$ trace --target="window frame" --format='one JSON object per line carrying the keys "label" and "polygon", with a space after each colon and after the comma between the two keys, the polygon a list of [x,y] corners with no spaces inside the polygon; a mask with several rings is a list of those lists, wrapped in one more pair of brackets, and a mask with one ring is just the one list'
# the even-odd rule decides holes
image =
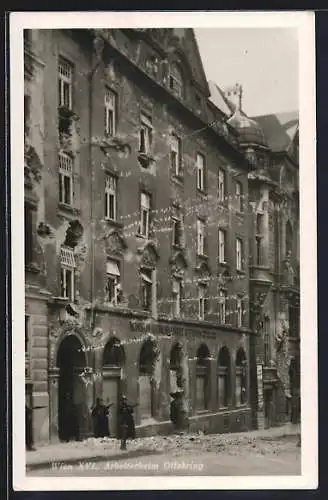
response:
{"label": "window frame", "polygon": [[104,106],[105,122],[104,131],[106,137],[113,137],[116,135],[117,119],[117,94],[110,88],[106,86],[104,96]]}
{"label": "window frame", "polygon": [[[226,241],[227,235],[225,230],[221,228],[219,228],[218,233],[218,243],[219,247],[218,250],[219,263],[222,264],[226,264]],[[222,256],[222,244],[223,246],[223,259]],[[222,235],[223,239],[222,241],[221,237]]]}
{"label": "window frame", "polygon": [[[140,118],[139,141],[139,150],[138,150],[140,154],[148,155],[149,156],[150,155],[152,151],[153,139],[153,127],[151,117],[145,114],[146,113],[141,113]],[[141,136],[142,131],[144,131],[144,150],[142,150],[141,143],[142,143]]]}
{"label": "window frame", "polygon": [[237,210],[239,213],[243,213],[244,212],[243,193],[243,183],[239,181],[236,181],[235,186],[235,192],[237,204]]}
{"label": "window frame", "polygon": [[[60,250],[60,297],[67,300],[74,302],[76,294],[75,279],[75,269],[76,267],[74,254],[73,249],[62,246]],[[70,288],[71,294],[67,293],[68,289],[67,285],[69,281],[70,281]],[[70,280],[67,279],[67,273],[70,272]]]}
{"label": "window frame", "polygon": [[[171,134],[170,153],[170,162],[171,168],[173,171],[173,175],[176,177],[180,178],[183,176],[182,165],[182,142],[181,137],[179,137],[176,133],[172,132]],[[173,153],[175,153],[175,160],[173,163]]]}
{"label": "window frame", "polygon": [[[141,306],[143,310],[148,312],[152,312],[153,304],[153,287],[154,283],[153,276],[153,271],[152,269],[142,268],[141,271]],[[149,300],[149,304],[146,304],[144,300],[146,296],[148,300]],[[148,278],[147,280],[143,277],[145,276]],[[144,292],[146,292],[146,295],[145,294]]]}
{"label": "window frame", "polygon": [[244,268],[243,263],[243,241],[240,237],[236,237],[236,270],[242,272]]}
{"label": "window frame", "polygon": [[241,328],[243,325],[243,309],[244,311],[243,304],[243,300],[241,297],[237,297],[236,300],[236,323],[238,328]]}
{"label": "window frame", "polygon": [[[182,295],[182,279],[174,278],[173,279],[172,286],[173,306],[173,316],[177,318],[181,316]],[[178,288],[177,292],[174,291],[174,284],[176,284]]]}
{"label": "window frame", "polygon": [[[107,268],[106,271],[106,303],[111,304],[109,305],[117,306],[118,304],[119,288],[121,285],[121,274],[119,262],[113,259],[109,258],[107,258],[106,265],[106,267],[108,262],[114,263],[118,268],[120,274],[118,275],[107,272]],[[113,296],[110,301],[109,296],[109,291],[110,289],[107,282],[112,281],[113,285]]]}
{"label": "window frame", "polygon": [[205,226],[205,222],[202,218],[197,218],[197,255],[204,256],[206,255],[205,251],[206,241],[206,237],[205,230],[206,232]]}
{"label": "window frame", "polygon": [[225,202],[226,190],[226,172],[224,169],[220,168],[219,167],[218,176],[218,199],[219,203],[223,203]]}
{"label": "window frame", "polygon": [[[172,62],[169,68],[169,77],[168,75],[169,88],[174,94],[181,98],[183,97],[183,93],[184,85],[183,75],[180,69],[178,64],[176,62]],[[176,73],[175,75],[173,69],[176,69]]]}
{"label": "window frame", "polygon": [[227,291],[223,289],[220,289],[219,292],[219,323],[221,324],[225,324],[227,323],[226,319],[227,313],[226,307],[227,299]]}
{"label": "window frame", "polygon": [[[105,219],[109,221],[117,221],[117,177],[114,175],[106,171],[105,178],[105,188],[104,192],[105,200]],[[113,217],[110,216],[111,208],[111,200],[113,200],[112,203]]]}
{"label": "window frame", "polygon": [[[205,174],[206,164],[205,155],[197,151],[196,156],[196,160],[197,180],[197,190],[203,192],[205,192]],[[198,159],[201,159],[201,162],[199,163]]]}
{"label": "window frame", "polygon": [[[73,186],[74,166],[74,161],[72,157],[68,154],[62,151],[58,153],[58,158],[59,190],[59,203],[63,205],[73,207],[74,205],[74,190]],[[69,201],[66,201],[66,194],[67,192],[65,184],[65,179],[68,179],[69,183],[68,193],[69,195]]]}
{"label": "window frame", "polygon": [[[149,238],[150,228],[150,222],[151,204],[152,200],[151,199],[151,194],[146,192],[147,191],[141,191],[140,194],[140,219],[139,223],[140,227],[139,235],[147,239]],[[145,214],[146,224],[145,223],[146,228],[146,230],[147,231],[143,232],[144,223],[144,219],[143,218]],[[146,200],[148,200],[147,206],[143,205],[143,198],[144,196]]]}
{"label": "window frame", "polygon": [[[58,103],[59,107],[63,107],[72,111],[73,107],[73,89],[74,69],[74,65],[64,57],[60,56],[58,62],[58,66],[57,70],[58,76]],[[68,106],[65,102],[65,83],[68,87]],[[66,66],[66,73],[68,68],[70,72],[70,76],[65,75],[65,68]]]}
{"label": "window frame", "polygon": [[198,318],[200,321],[204,321],[207,310],[207,303],[206,305],[207,297],[207,286],[201,283],[198,287]]}

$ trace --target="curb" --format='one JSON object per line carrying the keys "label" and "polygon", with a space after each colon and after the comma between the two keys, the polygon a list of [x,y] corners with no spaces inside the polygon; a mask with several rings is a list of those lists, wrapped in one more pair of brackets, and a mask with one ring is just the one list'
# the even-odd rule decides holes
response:
{"label": "curb", "polygon": [[118,453],[110,455],[95,455],[83,457],[69,458],[65,459],[51,460],[45,460],[41,462],[26,464],[26,471],[39,470],[39,469],[50,468],[53,464],[57,463],[59,466],[64,465],[75,465],[81,462],[85,462],[90,461],[94,462],[107,461],[122,460],[128,458],[135,458],[139,456],[158,455],[164,452],[148,449],[150,450],[144,449],[146,450],[133,450],[125,452]]}

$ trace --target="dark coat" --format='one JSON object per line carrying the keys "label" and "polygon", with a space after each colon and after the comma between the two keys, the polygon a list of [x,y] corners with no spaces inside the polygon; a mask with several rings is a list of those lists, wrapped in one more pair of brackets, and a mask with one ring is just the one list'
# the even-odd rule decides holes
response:
{"label": "dark coat", "polygon": [[119,410],[119,439],[135,439],[135,425],[133,411],[133,407],[125,403],[121,403]]}
{"label": "dark coat", "polygon": [[96,438],[103,437],[109,437],[110,435],[108,420],[109,406],[99,405],[100,406],[95,406],[92,410],[91,414],[93,419],[94,429],[94,435]]}

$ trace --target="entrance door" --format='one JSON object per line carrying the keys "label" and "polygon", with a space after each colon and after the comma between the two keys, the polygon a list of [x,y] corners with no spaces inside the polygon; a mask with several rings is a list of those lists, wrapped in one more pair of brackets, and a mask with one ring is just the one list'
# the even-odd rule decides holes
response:
{"label": "entrance door", "polygon": [[274,392],[270,389],[264,391],[264,403],[265,423],[265,427],[269,429],[272,425],[273,416],[272,413],[272,399],[273,395],[272,392]]}
{"label": "entrance door", "polygon": [[[82,350],[82,346],[76,335],[68,335],[62,342],[59,348],[57,358],[57,365],[59,369],[58,400],[58,423],[59,439],[66,440],[74,439],[77,435],[76,428],[76,419],[78,424],[82,423],[82,429],[79,428],[80,433],[84,431],[83,418],[84,412],[82,406],[83,399],[85,405],[86,393],[82,378],[78,375],[79,371],[85,366],[85,356]],[[74,411],[74,404],[78,405]]]}
{"label": "entrance door", "polygon": [[109,418],[109,429],[111,437],[117,437],[118,431],[118,417],[119,395],[119,387],[120,389],[119,381],[120,379],[118,377],[104,374],[103,383],[103,389],[102,394],[103,400],[105,405],[109,404],[113,404],[110,409]]}

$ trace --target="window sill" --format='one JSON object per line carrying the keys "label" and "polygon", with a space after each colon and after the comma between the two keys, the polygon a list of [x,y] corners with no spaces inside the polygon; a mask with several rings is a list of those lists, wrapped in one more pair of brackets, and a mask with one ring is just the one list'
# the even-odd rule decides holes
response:
{"label": "window sill", "polygon": [[208,195],[207,191],[202,190],[204,189],[197,188],[197,194],[201,196],[202,198],[206,198]]}
{"label": "window sill", "polygon": [[228,262],[224,261],[222,261],[218,260],[218,265],[219,265],[226,268],[230,266],[229,265]]}
{"label": "window sill", "polygon": [[197,253],[196,256],[196,257],[201,259],[208,260],[209,258],[210,257],[206,254],[201,254]]}
{"label": "window sill", "polygon": [[177,176],[176,174],[172,174],[171,178],[173,182],[174,182],[180,186],[183,186],[183,176]]}
{"label": "window sill", "polygon": [[121,229],[123,228],[123,224],[119,222],[116,220],[108,218],[104,218],[105,221],[108,226],[112,226]]}
{"label": "window sill", "polygon": [[148,236],[140,234],[141,233],[136,233],[136,238],[139,238],[146,241],[150,239],[149,236],[148,234]]}
{"label": "window sill", "polygon": [[77,216],[80,214],[80,210],[70,205],[63,203],[59,202],[58,205],[58,211],[66,214],[70,214],[73,216]]}
{"label": "window sill", "polygon": [[141,166],[145,169],[149,167],[149,165],[155,161],[153,156],[152,156],[148,153],[146,153],[138,151],[137,158]]}
{"label": "window sill", "polygon": [[237,274],[240,275],[244,275],[244,276],[246,275],[246,271],[243,269],[236,269]]}

